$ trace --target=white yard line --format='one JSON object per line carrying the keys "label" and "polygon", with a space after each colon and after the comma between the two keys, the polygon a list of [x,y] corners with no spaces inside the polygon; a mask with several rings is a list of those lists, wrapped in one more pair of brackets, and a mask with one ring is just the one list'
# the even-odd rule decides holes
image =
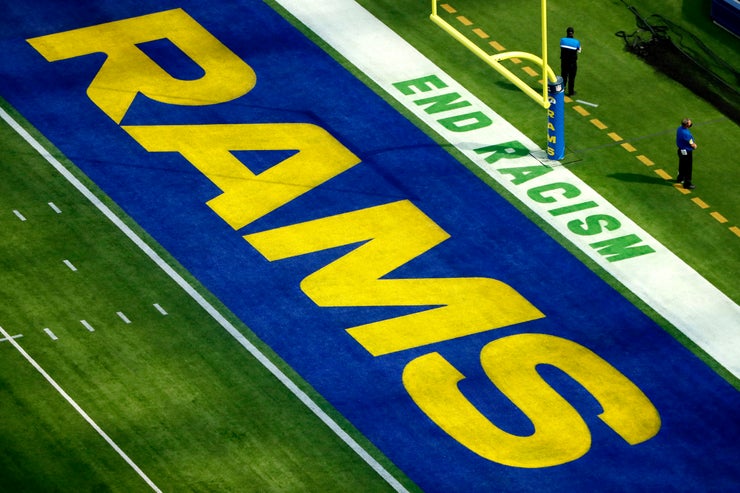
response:
{"label": "white yard line", "polygon": [[164,315],[168,315],[168,312],[157,303],[154,303],[153,305],[154,307],[158,312],[164,316]]}
{"label": "white yard line", "polygon": [[10,125],[13,129],[17,133],[107,218],[116,226],[161,269],[195,301],[241,345],[269,371],[327,426],[390,485],[398,492],[407,492],[405,487],[353,438],[289,377],[272,362],[211,304],[120,218],[51,154],[10,115],[0,107],[0,117]]}
{"label": "white yard line", "polygon": [[[17,334],[13,336],[10,337],[14,339],[15,339],[23,337],[23,335],[21,334]],[[1,337],[0,339],[0,343],[1,342],[8,340],[7,338],[3,337]]]}
{"label": "white yard line", "polygon": [[92,419],[57,383],[13,338],[0,326],[0,334],[10,342],[15,348],[52,386],[90,425],[136,472],[150,487],[153,491],[162,492],[156,485],[125,453]]}
{"label": "white yard line", "polygon": [[[521,185],[514,184],[510,176],[503,174],[485,160],[487,156],[474,152],[478,148],[516,141],[530,150],[530,154],[502,161],[507,168],[542,166],[532,154],[541,154],[542,150],[528,138],[357,3],[351,0],[323,0],[319,3],[302,0],[275,0],[284,8],[434,131],[450,143],[594,261],[688,337],[719,363],[736,376],[740,378],[740,307],[571,172],[563,167],[556,167],[550,173]],[[535,186],[552,186],[567,182],[579,193],[579,202],[593,202],[599,207],[593,210],[619,219],[621,234],[634,234],[656,251],[651,254],[611,263],[591,246],[605,235],[586,236],[574,234],[569,228],[570,214],[552,215],[552,203],[535,202],[527,193]],[[424,95],[407,96],[392,84],[432,76],[444,83],[446,92],[459,94],[462,100],[472,103],[465,112],[477,110],[490,117],[492,125],[465,132],[452,131],[438,123],[439,115],[426,114],[423,107],[412,102]],[[547,117],[543,110],[543,134]],[[419,22],[424,22],[424,12],[420,11]]]}

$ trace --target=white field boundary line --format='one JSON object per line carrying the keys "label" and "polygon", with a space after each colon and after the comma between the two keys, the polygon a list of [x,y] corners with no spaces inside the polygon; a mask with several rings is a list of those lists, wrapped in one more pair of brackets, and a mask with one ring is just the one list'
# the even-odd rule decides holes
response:
{"label": "white field boundary line", "polygon": [[[520,185],[513,184],[511,178],[498,171],[497,166],[506,168],[543,166],[532,154],[544,155],[544,151],[378,19],[353,0],[323,0],[319,3],[302,0],[274,0],[435,132],[445,139],[600,266],[672,324],[736,377],[740,378],[740,307],[570,171],[562,167],[554,167],[551,172]],[[423,107],[412,102],[431,94],[419,92],[411,97],[405,96],[392,84],[433,76],[445,84],[445,93],[457,93],[471,105],[456,113],[442,115],[449,116],[478,110],[493,120],[491,125],[466,132],[451,131],[438,122],[439,114],[428,115]],[[526,193],[534,187],[562,184],[572,185],[579,193],[577,203],[592,201],[599,206],[588,211],[611,216],[621,223],[618,235],[607,232],[591,236],[580,236],[569,230],[568,223],[574,216],[567,214],[556,216],[549,213],[553,203],[536,202]],[[656,252],[611,263],[590,244],[626,234],[634,234]],[[486,155],[476,153],[475,149],[512,142],[513,140],[530,150],[530,155],[503,159],[492,165],[485,161]],[[424,7],[420,5],[419,22],[424,22]],[[543,111],[543,140],[547,114]]]}
{"label": "white field boundary line", "polygon": [[59,385],[6,331],[0,326],[0,333],[3,337],[3,341],[7,340],[48,382],[83,418],[131,467],[149,486],[153,491],[161,493],[161,491],[157,486],[139,467],[95,422]]}
{"label": "white field boundary line", "polygon": [[0,117],[55,169],[117,227],[221,326],[287,388],[328,427],[392,487],[399,492],[409,492],[406,488],[332,418],[309,396],[264,354],[255,346],[230,322],[155,251],[125,223],[86,186],[52,155],[4,109],[0,107]]}

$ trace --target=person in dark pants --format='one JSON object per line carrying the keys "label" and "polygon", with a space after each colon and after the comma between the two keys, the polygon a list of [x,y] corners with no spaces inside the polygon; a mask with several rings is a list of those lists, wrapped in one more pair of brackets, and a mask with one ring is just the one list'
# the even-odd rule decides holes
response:
{"label": "person in dark pants", "polygon": [[692,120],[688,118],[684,118],[677,130],[676,137],[676,143],[678,150],[678,170],[677,183],[683,183],[684,189],[694,189],[696,185],[692,185],[693,152],[697,147],[692,134],[689,129],[693,126]]}
{"label": "person in dark pants", "polygon": [[578,55],[581,51],[581,44],[579,40],[574,38],[574,27],[568,27],[566,31],[566,37],[561,38],[560,43],[561,73],[563,80],[563,85],[566,90],[566,95],[571,96],[575,93],[574,86],[577,69],[577,61]]}

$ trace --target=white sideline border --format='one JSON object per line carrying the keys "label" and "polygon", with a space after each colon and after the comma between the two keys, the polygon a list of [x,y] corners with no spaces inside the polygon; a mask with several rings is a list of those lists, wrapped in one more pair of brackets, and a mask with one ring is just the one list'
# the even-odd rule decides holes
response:
{"label": "white sideline border", "polygon": [[[622,225],[620,231],[635,233],[656,252],[622,261],[610,263],[588,245],[600,238],[578,236],[567,230],[567,217],[555,217],[547,212],[547,204],[539,204],[526,197],[526,187],[514,185],[472,150],[478,147],[503,143],[515,140],[523,144],[533,153],[542,153],[540,148],[402,38],[353,0],[323,0],[319,3],[302,0],[274,0],[411,112],[483,170],[600,266],[672,324],[736,377],[740,378],[740,307],[571,172],[559,166],[541,180],[533,179],[531,185],[543,184],[556,177],[558,182],[574,184],[583,194],[578,199],[595,201],[601,206],[597,210],[618,219]],[[472,107],[492,117],[494,123],[490,126],[462,134],[449,131],[441,126],[419,106],[412,104],[412,98],[405,98],[391,84],[436,74],[451,90],[460,94],[463,100],[473,102]],[[531,155],[507,160],[507,166],[533,166],[542,164]],[[420,11],[419,22],[423,22],[427,15]],[[543,136],[545,118],[543,112]]]}
{"label": "white sideline border", "polygon": [[[58,384],[13,338],[0,326],[0,333],[3,337],[0,341],[8,341],[47,381],[83,418],[132,468],[150,487],[155,492],[161,493],[161,491],[157,486],[121,448],[97,424]],[[45,330],[50,332],[48,328]]]}
{"label": "white sideline border", "polygon": [[[221,326],[287,388],[329,428],[395,490],[400,493],[408,493],[407,489],[365,449],[354,439],[309,396],[264,354],[255,346],[230,322],[171,266],[88,188],[12,117],[4,108],[0,107],[0,117],[73,186],[99,210],[108,219],[117,227]],[[87,421],[93,423],[91,419]]]}

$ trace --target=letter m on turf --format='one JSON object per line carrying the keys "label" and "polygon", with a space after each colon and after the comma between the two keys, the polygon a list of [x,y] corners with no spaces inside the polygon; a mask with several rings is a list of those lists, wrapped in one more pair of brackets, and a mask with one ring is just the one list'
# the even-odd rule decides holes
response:
{"label": "letter m on turf", "polygon": [[620,237],[593,243],[589,245],[594,248],[610,262],[619,261],[655,252],[653,248],[647,245],[634,245],[642,241],[636,234],[631,234]]}
{"label": "letter m on turf", "polygon": [[390,273],[447,239],[449,235],[408,200],[395,202],[248,235],[243,237],[270,261],[278,260],[337,247],[358,244],[354,250],[304,278],[300,287],[317,305],[326,307],[407,306],[425,307],[421,311],[350,328],[347,332],[372,354],[377,356],[545,317],[542,313],[511,287],[498,280],[486,278],[390,278]]}

